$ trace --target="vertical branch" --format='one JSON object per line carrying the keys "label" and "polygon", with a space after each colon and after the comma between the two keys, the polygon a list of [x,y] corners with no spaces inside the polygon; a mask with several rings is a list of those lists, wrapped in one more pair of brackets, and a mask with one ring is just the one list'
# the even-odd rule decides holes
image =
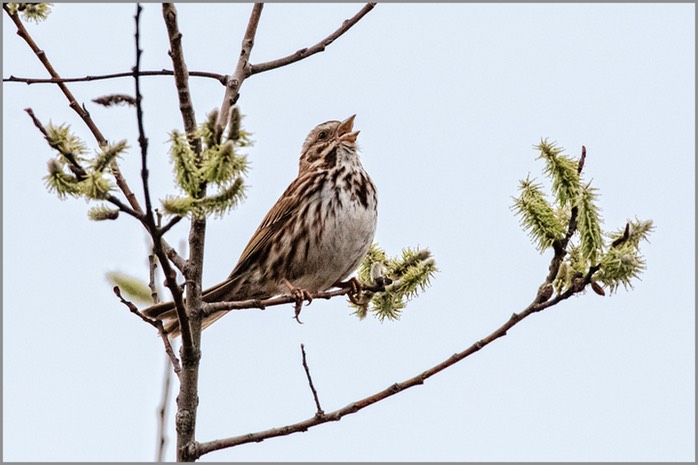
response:
{"label": "vertical branch", "polygon": [[[176,429],[177,433],[177,460],[190,462],[196,458],[196,420],[198,404],[198,380],[200,356],[201,316],[202,301],[201,296],[201,284],[203,264],[203,247],[205,236],[206,220],[204,215],[193,215],[189,238],[190,255],[184,269],[185,283],[187,291],[186,308],[177,309],[182,337],[181,357],[182,361],[182,371],[180,375],[180,387],[177,399]],[[188,140],[199,164],[201,163],[202,144],[197,134],[197,126],[189,88],[189,76],[182,49],[182,35],[178,28],[176,7],[170,3],[164,3],[162,7],[163,16],[167,29],[171,48],[169,53],[172,60],[181,113]],[[205,196],[205,184],[201,190],[201,197]]]}
{"label": "vertical branch", "polygon": [[178,30],[177,15],[177,11],[173,3],[162,3],[163,15],[167,29],[171,47],[169,53],[173,63],[174,74],[180,106],[180,111],[182,115],[185,131],[189,139],[192,149],[197,156],[201,153],[201,141],[194,137],[197,128],[195,114],[189,90],[189,73],[183,56],[182,43],[182,33]]}
{"label": "vertical branch", "polygon": [[222,133],[227,125],[229,120],[231,107],[236,103],[239,96],[239,90],[243,82],[251,73],[251,65],[249,61],[263,7],[263,3],[255,3],[253,7],[244,37],[242,42],[242,46],[234,74],[227,79],[225,96],[219,112],[218,120],[216,125],[218,133]]}
{"label": "vertical branch", "polygon": [[302,362],[303,367],[309,384],[310,389],[312,393],[316,407],[316,415],[320,416],[324,415],[324,411],[322,409],[320,404],[318,395],[313,382],[308,364],[307,365],[306,354],[304,344],[301,344]]}
{"label": "vertical branch", "polygon": [[172,372],[169,360],[166,360],[163,384],[163,388],[161,402],[158,412],[158,443],[156,457],[156,462],[160,463],[164,461],[165,455],[165,448],[168,440],[166,432],[166,427],[169,402],[171,380],[172,376]]}
{"label": "vertical branch", "polygon": [[[135,46],[136,56],[135,65],[133,68],[133,75],[135,83],[136,109],[137,114],[138,140],[141,151],[141,174],[146,210],[146,221],[147,227],[154,233],[157,229],[153,213],[148,181],[149,175],[149,171],[147,167],[147,160],[148,140],[145,134],[142,104],[142,96],[140,88],[140,63],[142,52],[140,45],[140,16],[142,11],[142,7],[139,2],[137,5],[135,17]],[[155,236],[152,239],[157,240]]]}
{"label": "vertical branch", "polygon": [[149,262],[149,287],[151,291],[151,296],[154,304],[156,304],[160,301],[157,290],[157,287],[155,283],[156,279],[156,274],[157,262],[155,257],[152,253],[148,256]]}

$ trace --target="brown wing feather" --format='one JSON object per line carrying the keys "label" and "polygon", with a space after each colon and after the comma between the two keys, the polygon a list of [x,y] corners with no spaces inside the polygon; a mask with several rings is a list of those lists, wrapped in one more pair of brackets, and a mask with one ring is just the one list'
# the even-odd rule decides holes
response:
{"label": "brown wing feather", "polygon": [[283,228],[279,228],[278,224],[292,216],[299,210],[300,204],[298,200],[296,191],[313,176],[309,173],[297,177],[288,187],[267,214],[243,251],[235,268],[228,277],[231,278],[246,269],[252,264],[257,253],[265,249],[269,246],[271,238]]}
{"label": "brown wing feather", "polygon": [[[268,248],[274,235],[283,230],[280,223],[293,217],[298,211],[300,207],[298,200],[299,191],[307,188],[317,173],[305,172],[294,180],[288,187],[267,214],[243,251],[235,268],[226,280],[203,291],[203,300],[207,302],[214,302],[225,299],[229,299],[237,292],[241,277],[248,268],[255,263],[260,252]],[[152,318],[158,318],[166,321],[166,329],[173,337],[179,335],[179,326],[173,302],[166,302],[149,307],[143,313]],[[210,316],[203,322],[203,328],[205,328],[228,312],[223,311]]]}

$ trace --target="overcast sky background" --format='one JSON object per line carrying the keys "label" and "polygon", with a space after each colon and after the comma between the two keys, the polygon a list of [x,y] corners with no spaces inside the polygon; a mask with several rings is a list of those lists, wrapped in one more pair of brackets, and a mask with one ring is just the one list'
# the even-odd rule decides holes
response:
{"label": "overcast sky background", "polygon": [[[247,202],[225,218],[208,222],[204,286],[215,284],[228,275],[253,231],[295,174],[301,142],[315,124],[355,114],[364,165],[380,191],[377,241],[393,255],[405,246],[429,246],[441,270],[428,292],[408,306],[400,322],[358,321],[342,299],[315,302],[302,311],[303,326],[292,320],[292,306],[235,312],[204,332],[197,438],[203,441],[281,426],[314,416],[314,405],[301,364],[300,343],[304,344],[323,408],[329,412],[417,374],[486,336],[531,301],[546,274],[551,252],[538,254],[510,209],[520,178],[541,176],[542,164],[531,147],[547,136],[577,156],[583,143],[588,149],[585,177],[599,189],[605,229],[621,229],[628,218],[653,219],[658,229],[644,249],[649,268],[633,290],[602,298],[590,292],[529,318],[490,346],[425,383],[341,420],[306,432],[206,455],[205,461],[412,460],[479,461],[695,461],[694,274],[695,33],[694,4],[466,4],[414,5],[381,4],[322,55],[246,80],[239,103],[253,137]],[[150,461],[155,455],[157,417],[165,361],[160,339],[116,300],[104,275],[113,269],[147,278],[147,243],[139,225],[127,216],[115,222],[89,222],[83,200],[60,201],[42,185],[51,151],[22,109],[30,106],[43,122],[67,123],[93,148],[94,140],[55,86],[6,83],[3,87],[3,439],[5,461]],[[58,5],[45,23],[27,26],[58,72],[67,77],[131,70],[134,62],[133,5]],[[232,73],[251,5],[178,5],[188,69]],[[313,5],[269,4],[264,8],[251,61],[276,59],[319,41],[362,7],[358,4]],[[157,199],[174,192],[166,145],[167,133],[182,126],[171,77],[142,79],[153,194]],[[90,100],[106,93],[133,93],[132,78],[70,85],[109,140],[128,139],[132,149],[120,164],[133,189],[141,195],[134,111],[128,108],[103,109]],[[172,69],[160,5],[147,4],[142,16],[143,69]],[[3,14],[3,76],[48,76]],[[192,96],[199,121],[222,101],[223,89],[215,80],[191,79]],[[187,236],[185,220],[168,237],[174,246]],[[174,460],[173,414],[171,410],[168,459]]]}

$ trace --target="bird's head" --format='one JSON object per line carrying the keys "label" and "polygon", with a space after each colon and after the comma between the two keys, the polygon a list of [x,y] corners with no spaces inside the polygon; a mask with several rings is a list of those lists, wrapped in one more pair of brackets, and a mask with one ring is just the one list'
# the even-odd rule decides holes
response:
{"label": "bird's head", "polygon": [[356,140],[360,131],[353,131],[353,124],[356,115],[353,115],[343,121],[328,121],[317,126],[310,132],[306,138],[302,148],[300,160],[300,170],[316,167],[324,167],[329,168],[336,165],[340,158],[356,154]]}

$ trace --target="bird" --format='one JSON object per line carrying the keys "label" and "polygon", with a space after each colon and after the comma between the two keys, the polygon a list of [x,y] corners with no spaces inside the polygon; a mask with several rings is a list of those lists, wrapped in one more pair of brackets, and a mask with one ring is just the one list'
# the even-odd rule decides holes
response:
{"label": "bird", "polygon": [[[302,146],[297,177],[290,184],[266,215],[246,246],[232,272],[224,281],[202,292],[202,300],[208,303],[254,299],[264,299],[291,292],[304,296],[336,287],[355,271],[368,251],[374,239],[377,223],[377,189],[361,163],[356,141],[360,131],[354,131],[355,114],[341,121],[333,120],[319,124],[309,132]],[[174,338],[181,333],[173,301],[152,305],[143,311],[144,316],[163,321],[166,332]],[[221,311],[207,315],[201,325],[203,330],[229,311]]]}

